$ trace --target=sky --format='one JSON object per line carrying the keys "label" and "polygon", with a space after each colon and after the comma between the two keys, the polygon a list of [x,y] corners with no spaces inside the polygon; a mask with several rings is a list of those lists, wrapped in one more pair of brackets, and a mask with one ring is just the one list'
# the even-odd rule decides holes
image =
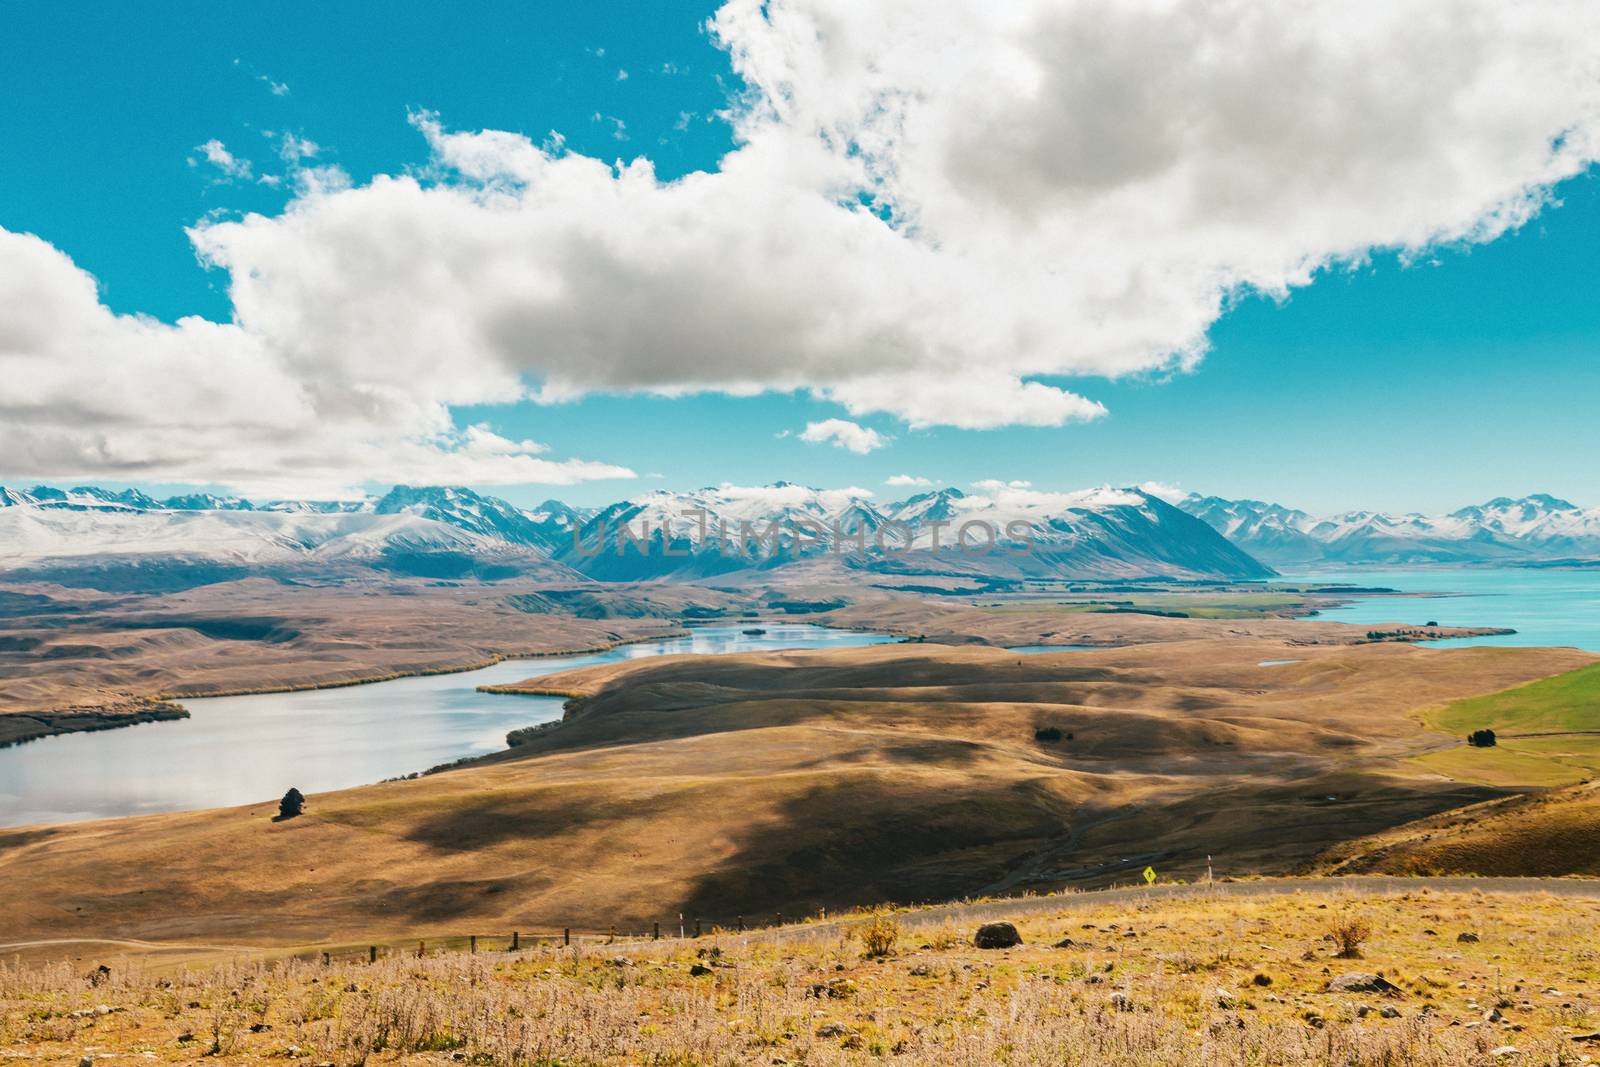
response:
{"label": "sky", "polygon": [[[908,34],[905,4],[715,3],[465,5],[445,18],[424,4],[99,4],[69,24],[42,2],[9,6],[0,59],[0,483],[215,488],[272,496],[344,495],[398,482],[467,484],[526,505],[551,496],[592,505],[653,489],[786,480],[901,497],[923,485],[1018,479],[1045,490],[1145,483],[1331,510],[1443,511],[1496,496],[1544,492],[1600,504],[1600,84],[1600,15],[1580,3],[1385,3],[1220,17],[1205,3],[950,5]],[[1200,40],[1221,63],[1190,64]]]}

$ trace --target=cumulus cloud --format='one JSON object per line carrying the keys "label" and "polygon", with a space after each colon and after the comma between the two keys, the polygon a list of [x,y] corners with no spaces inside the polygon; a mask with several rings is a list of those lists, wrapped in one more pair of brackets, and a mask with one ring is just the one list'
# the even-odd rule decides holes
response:
{"label": "cumulus cloud", "polygon": [[833,418],[824,420],[809,422],[799,435],[799,439],[811,443],[829,443],[858,454],[866,454],[885,446],[889,439],[875,430],[844,419]]}
{"label": "cumulus cloud", "polygon": [[481,425],[458,431],[445,405],[398,382],[348,382],[324,391],[279,358],[262,338],[239,326],[186,317],[169,326],[144,317],[113,314],[100,303],[94,280],[39,237],[0,230],[0,475],[70,479],[91,476],[219,484],[263,495],[315,492],[340,495],[362,481],[406,481],[570,484],[588,479],[632,477],[625,467],[578,459],[551,459],[541,443],[508,439]]}
{"label": "cumulus cloud", "polygon": [[[0,311],[32,347],[0,346],[7,434],[30,454],[73,453],[106,469],[194,470],[212,417],[253,425],[274,404],[299,415],[273,424],[344,442],[414,440],[449,430],[452,405],[567,400],[595,391],[809,391],[857,417],[886,413],[917,426],[1059,425],[1104,414],[1083,380],[1195,367],[1227,299],[1245,290],[1284,295],[1322,270],[1388,249],[1415,256],[1443,243],[1489,241],[1537,213],[1555,183],[1586,170],[1600,151],[1600,6],[1586,0],[1362,0],[1255,5],[1209,0],[1050,0],[850,3],[845,0],[729,0],[710,24],[748,90],[732,110],[737,146],[712,170],[661,182],[647,157],[612,163],[500,130],[459,131],[426,114],[414,119],[431,155],[427,165],[353,185],[336,170],[300,170],[294,199],[281,213],[199,222],[189,233],[202,260],[226,274],[235,316],[223,327],[190,319],[169,327],[110,315],[62,259],[63,290]],[[127,377],[152,404],[125,404],[86,429],[48,414],[78,404],[62,380],[96,394],[101,380]],[[33,292],[40,283],[13,277],[41,253],[8,241],[0,276]],[[295,447],[225,450],[237,463],[254,450],[257,473]],[[262,405],[234,400],[259,387]]]}
{"label": "cumulus cloud", "polygon": [[1031,481],[1023,480],[1012,480],[1008,481],[997,479],[984,479],[971,482],[973,488],[986,493],[998,493],[1005,490],[1026,490],[1031,489],[1032,485]]}
{"label": "cumulus cloud", "polygon": [[884,484],[891,487],[929,487],[933,485],[932,480],[924,477],[902,474],[897,474],[887,478]]}

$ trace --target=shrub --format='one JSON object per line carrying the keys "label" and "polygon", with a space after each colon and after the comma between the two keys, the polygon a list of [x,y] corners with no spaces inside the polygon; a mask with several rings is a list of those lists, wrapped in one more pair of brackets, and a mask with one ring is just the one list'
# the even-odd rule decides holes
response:
{"label": "shrub", "polygon": [[1356,916],[1346,916],[1336,921],[1328,935],[1328,939],[1333,941],[1338,948],[1337,957],[1344,959],[1361,959],[1361,945],[1371,937],[1372,931],[1370,924],[1365,920]]}
{"label": "shrub", "polygon": [[901,934],[900,924],[890,916],[880,913],[874,913],[869,921],[861,927],[859,932],[864,948],[864,956],[868,958],[885,957],[891,954]]}
{"label": "shrub", "polygon": [[1056,742],[1061,740],[1063,736],[1061,729],[1053,727],[1036,728],[1034,736],[1036,741],[1047,742]]}
{"label": "shrub", "polygon": [[1476,747],[1494,747],[1497,743],[1496,733],[1491,729],[1478,729],[1469,734],[1467,740],[1469,745]]}

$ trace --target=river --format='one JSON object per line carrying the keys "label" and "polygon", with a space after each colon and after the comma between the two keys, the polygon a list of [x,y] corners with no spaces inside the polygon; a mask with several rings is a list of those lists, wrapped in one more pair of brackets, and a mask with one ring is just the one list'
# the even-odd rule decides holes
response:
{"label": "river", "polygon": [[599,653],[506,661],[478,670],[290,693],[181,700],[191,717],[98,732],[58,735],[0,750],[0,827],[232,806],[278,798],[291,785],[308,794],[362,785],[505,748],[507,731],[561,717],[563,699],[482,694],[475,687],[508,683],[582,666],[677,653],[712,654],[798,648],[833,648],[883,643],[895,638],[799,624],[761,623],[767,632],[752,636],[739,626],[704,627],[684,637],[625,645]]}

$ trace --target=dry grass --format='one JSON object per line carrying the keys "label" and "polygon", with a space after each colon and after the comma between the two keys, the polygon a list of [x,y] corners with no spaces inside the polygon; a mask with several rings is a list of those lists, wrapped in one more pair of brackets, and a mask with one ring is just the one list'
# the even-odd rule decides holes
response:
{"label": "dry grass", "polygon": [[1477,805],[1405,825],[1387,832],[1347,842],[1329,851],[1314,868],[1332,873],[1378,873],[1416,875],[1468,873],[1484,875],[1600,875],[1600,848],[1595,847],[1600,823],[1600,782],[1589,783]]}
{"label": "dry grass", "polygon": [[[110,977],[95,984],[78,968],[0,969],[0,1049],[16,1062],[73,1063],[86,1054],[158,1062],[551,1065],[606,1067],[613,1065],[900,1064],[909,1067],[1112,1067],[1202,1063],[1230,1067],[1265,1064],[1409,1067],[1579,1064],[1592,1046],[1571,1040],[1600,1022],[1600,903],[1425,891],[1397,896],[1304,895],[1033,908],[1013,915],[1026,944],[1004,952],[979,952],[948,928],[918,926],[916,913],[900,915],[906,935],[889,955],[864,960],[850,924],[689,941],[491,955],[391,956],[375,964],[237,963],[207,970],[160,973],[113,962]],[[1357,904],[1373,919],[1365,971],[1379,972],[1400,988],[1391,996],[1326,992],[1329,978],[1347,970],[1322,938],[1330,914]],[[1482,940],[1458,944],[1457,934],[1471,931]]]}
{"label": "dry grass", "polygon": [[[308,797],[306,816],[275,825],[273,805],[0,832],[0,876],[10,890],[6,940],[89,937],[265,946],[546,929],[641,930],[684,914],[714,922],[872,903],[925,901],[1131,879],[1149,862],[1165,877],[1197,877],[1213,853],[1219,875],[1287,870],[1337,843],[1494,795],[1403,770],[1402,756],[1433,741],[1407,709],[1519,683],[1593,658],[1561,650],[1425,649],[1390,644],[1297,649],[1237,638],[1049,656],[917,645],[710,657],[667,657],[540,680],[543,686],[595,692],[565,726],[541,733],[500,760],[424,778]],[[1061,743],[1036,741],[1039,725],[1060,726]],[[1299,658],[1299,663],[1261,669],[1259,660]]]}

